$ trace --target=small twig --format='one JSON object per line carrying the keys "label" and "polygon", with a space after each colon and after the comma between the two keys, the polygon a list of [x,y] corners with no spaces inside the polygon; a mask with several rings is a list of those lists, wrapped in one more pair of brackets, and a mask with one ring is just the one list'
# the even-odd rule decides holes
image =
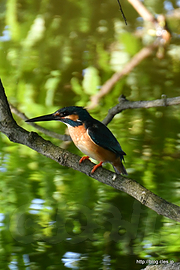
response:
{"label": "small twig", "polygon": [[124,13],[121,5],[119,0],[117,0],[119,5],[120,10],[121,12],[126,25],[127,25],[127,21]]}
{"label": "small twig", "polygon": [[167,107],[167,96],[164,94],[162,94],[161,97],[163,101],[165,107],[166,105]]}

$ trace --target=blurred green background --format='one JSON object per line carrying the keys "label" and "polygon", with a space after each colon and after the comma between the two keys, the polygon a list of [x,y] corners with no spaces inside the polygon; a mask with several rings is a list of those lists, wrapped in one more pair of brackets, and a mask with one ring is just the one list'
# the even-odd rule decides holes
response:
{"label": "blurred green background", "polygon": [[[1,133],[0,136],[0,269],[89,269],[142,269],[152,260],[179,261],[180,255],[180,224],[158,215],[129,196],[71,169],[62,167],[49,159],[24,146],[12,143]],[[38,1],[20,0],[0,0],[0,75],[9,101],[29,118],[53,112],[62,107],[71,105],[86,106],[90,105],[90,99],[115,72],[122,70],[125,65],[141,48],[153,42],[154,38],[147,33],[149,27],[127,1],[120,0],[128,22],[127,27],[123,20],[116,0],[42,0]],[[158,108],[127,110],[116,116],[108,126],[120,142],[123,149],[127,154],[125,166],[130,176],[156,194],[173,203],[180,205],[180,183],[179,168],[180,146],[180,106]],[[175,0],[168,1],[160,0],[152,1],[145,0],[144,3],[153,14],[166,14],[172,35],[172,40],[165,50],[162,59],[157,58],[156,52],[139,64],[134,70],[115,85],[111,92],[100,100],[99,105],[89,112],[99,120],[103,120],[110,108],[118,103],[118,97],[123,93],[130,101],[158,99],[162,94],[172,97],[180,95],[180,20],[171,13],[180,6],[180,2]],[[67,130],[64,124],[53,122],[47,123],[43,122],[42,126],[62,134]],[[16,116],[14,116],[19,125],[30,131],[35,129]],[[71,142],[67,147],[70,152],[82,155]],[[59,141],[40,134],[57,145],[63,144]],[[145,265],[139,262],[144,259]],[[110,165],[105,166],[112,171]]]}

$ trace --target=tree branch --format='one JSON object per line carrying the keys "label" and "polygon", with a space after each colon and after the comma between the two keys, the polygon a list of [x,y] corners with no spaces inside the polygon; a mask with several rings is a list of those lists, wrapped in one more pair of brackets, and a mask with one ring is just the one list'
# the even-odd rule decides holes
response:
{"label": "tree branch", "polygon": [[140,50],[126,65],[123,69],[122,71],[114,73],[112,77],[104,83],[104,84],[99,92],[91,97],[91,102],[89,106],[88,105],[88,109],[91,109],[97,106],[99,102],[100,99],[111,91],[112,87],[123,77],[128,74],[144,59],[151,55],[155,49],[159,46],[159,42],[156,40],[154,43]]}
{"label": "tree branch", "polygon": [[136,181],[121,175],[117,175],[114,173],[103,168],[99,168],[93,175],[89,174],[93,167],[93,164],[89,161],[85,161],[81,166],[79,163],[79,157],[69,152],[54,145],[50,142],[45,140],[36,133],[27,131],[19,126],[17,124],[13,118],[10,110],[1,80],[0,81],[0,131],[6,135],[12,142],[19,143],[25,145],[43,155],[59,163],[60,165],[69,167],[81,172],[101,182],[124,192],[125,192],[146,206],[150,208],[159,214],[174,220],[180,222],[180,207],[169,202],[159,197],[138,183]]}
{"label": "tree branch", "polygon": [[134,8],[145,21],[149,21],[153,23],[157,21],[156,20],[155,18],[142,3],[143,2],[141,2],[138,0],[128,0],[128,1]]}
{"label": "tree branch", "polygon": [[164,95],[162,95],[162,99],[159,99],[147,101],[130,101],[125,98],[125,96],[121,95],[121,96],[119,99],[119,103],[108,111],[108,115],[106,117],[102,122],[106,125],[113,119],[115,115],[123,111],[124,110],[129,109],[146,108],[146,109],[154,107],[162,107],[166,106],[179,105],[180,103],[180,96],[172,98],[168,98]]}

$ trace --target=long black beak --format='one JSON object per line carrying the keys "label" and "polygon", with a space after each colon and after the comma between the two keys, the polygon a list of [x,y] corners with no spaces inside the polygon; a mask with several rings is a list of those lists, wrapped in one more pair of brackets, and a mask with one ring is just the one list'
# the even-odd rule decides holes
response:
{"label": "long black beak", "polygon": [[57,119],[56,115],[54,114],[50,114],[48,115],[41,116],[26,120],[25,122],[35,122],[44,121],[59,120],[61,119]]}

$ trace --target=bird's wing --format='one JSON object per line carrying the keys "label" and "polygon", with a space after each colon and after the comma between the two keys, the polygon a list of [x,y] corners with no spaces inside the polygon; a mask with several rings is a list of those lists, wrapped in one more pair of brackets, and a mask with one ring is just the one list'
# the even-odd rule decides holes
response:
{"label": "bird's wing", "polygon": [[94,142],[95,143],[100,146],[115,153],[123,159],[123,155],[126,155],[126,153],[122,150],[120,145],[119,143],[110,130],[102,123],[97,120],[93,119],[95,120],[93,124],[94,125],[89,126],[88,129],[88,134],[90,137]]}

